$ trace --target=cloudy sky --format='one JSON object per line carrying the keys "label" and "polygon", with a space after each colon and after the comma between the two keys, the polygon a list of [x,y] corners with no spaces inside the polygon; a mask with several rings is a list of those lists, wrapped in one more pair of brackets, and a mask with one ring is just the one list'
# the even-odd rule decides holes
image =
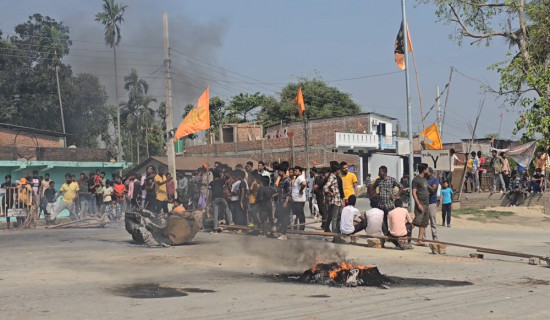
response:
{"label": "cloudy sky", "polygon": [[[118,88],[122,88],[123,76],[133,68],[150,83],[152,95],[164,101],[162,23],[162,12],[168,12],[172,55],[175,118],[180,118],[185,104],[194,102],[209,83],[212,97],[217,95],[226,101],[239,92],[260,92],[275,96],[286,83],[294,81],[299,77],[319,77],[351,95],[364,112],[377,112],[398,118],[404,131],[406,127],[405,77],[394,64],[393,45],[401,20],[401,0],[272,0],[268,1],[224,0],[183,1],[171,0],[125,0],[127,7],[122,32],[123,39],[119,48]],[[499,131],[501,111],[505,110],[501,130],[501,138],[513,138],[512,131],[518,112],[507,107],[502,100],[481,91],[478,79],[498,88],[498,75],[486,67],[504,58],[508,47],[503,40],[496,39],[490,47],[465,45],[460,48],[448,38],[456,26],[437,23],[432,5],[420,5],[408,0],[407,15],[416,58],[425,114],[434,103],[437,84],[443,90],[448,80],[451,65],[456,68],[451,85],[443,134],[444,142],[469,137],[468,123],[473,123],[481,101],[486,98],[477,137]],[[94,21],[94,14],[101,10],[101,0],[24,0],[10,3],[0,22],[0,30],[9,35],[13,33],[14,26],[25,21],[33,12],[47,15],[70,26],[73,43],[70,55],[63,60],[72,66],[75,72],[87,72],[98,76],[106,87],[110,97],[114,97],[114,75],[112,51],[103,42],[103,27]],[[414,72],[411,67],[411,92],[413,111],[413,131],[421,130],[420,106]],[[435,108],[426,118],[427,126],[435,120]]]}

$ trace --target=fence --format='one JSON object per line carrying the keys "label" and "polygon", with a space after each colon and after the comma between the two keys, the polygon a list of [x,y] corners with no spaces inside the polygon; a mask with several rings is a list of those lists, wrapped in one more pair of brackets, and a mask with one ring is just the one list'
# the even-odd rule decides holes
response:
{"label": "fence", "polygon": [[26,217],[31,209],[34,198],[33,192],[31,188],[27,184],[27,187],[14,187],[0,188],[0,217]]}

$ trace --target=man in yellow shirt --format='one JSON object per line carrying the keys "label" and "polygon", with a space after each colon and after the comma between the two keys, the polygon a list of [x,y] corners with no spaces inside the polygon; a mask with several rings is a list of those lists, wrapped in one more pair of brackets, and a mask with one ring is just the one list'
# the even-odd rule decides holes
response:
{"label": "man in yellow shirt", "polygon": [[349,168],[347,163],[345,162],[341,162],[340,165],[342,169],[341,172],[340,176],[342,180],[342,185],[344,193],[344,199],[347,203],[348,198],[352,195],[353,195],[357,196],[358,194],[357,183],[358,185],[358,180],[355,174],[350,172],[349,173]]}
{"label": "man in yellow shirt", "polygon": [[32,197],[33,191],[30,184],[26,183],[28,182],[26,178],[22,178],[20,181],[20,184],[18,188],[18,196],[19,208],[29,208],[32,204]]}
{"label": "man in yellow shirt", "polygon": [[66,182],[61,187],[59,191],[54,199],[54,203],[63,193],[63,197],[58,206],[54,212],[52,217],[47,215],[46,220],[47,224],[55,223],[55,220],[59,213],[65,209],[69,210],[71,220],[77,220],[78,218],[75,212],[75,201],[77,197],[79,190],[79,186],[77,182],[72,181],[72,176],[69,172],[65,176]]}
{"label": "man in yellow shirt", "polygon": [[161,167],[159,167],[158,174],[154,178],[155,187],[157,204],[156,209],[157,214],[160,215],[162,209],[164,214],[168,214],[168,197],[166,184],[169,180],[167,178],[164,174],[164,169]]}

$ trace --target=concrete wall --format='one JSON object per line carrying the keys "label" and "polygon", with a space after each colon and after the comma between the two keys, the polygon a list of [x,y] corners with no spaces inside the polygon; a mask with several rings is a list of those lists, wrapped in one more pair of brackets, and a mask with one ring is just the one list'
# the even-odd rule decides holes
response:
{"label": "concrete wall", "polygon": [[[487,193],[464,193],[461,198],[460,203],[460,208],[485,209],[483,208],[502,206],[508,206],[509,202],[505,196],[505,194],[497,193],[493,194]],[[550,194],[546,193],[544,194],[531,194],[526,197],[522,206],[544,206],[545,210],[545,214],[550,215]]]}
{"label": "concrete wall", "polygon": [[62,142],[58,136],[51,136],[44,134],[37,133],[20,130],[16,129],[0,127],[0,146],[20,146],[41,147],[45,147],[58,148],[63,147]]}

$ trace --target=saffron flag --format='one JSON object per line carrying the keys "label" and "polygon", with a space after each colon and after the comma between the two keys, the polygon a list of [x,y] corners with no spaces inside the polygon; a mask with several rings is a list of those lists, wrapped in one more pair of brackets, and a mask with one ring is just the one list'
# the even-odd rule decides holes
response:
{"label": "saffron flag", "polygon": [[296,103],[298,103],[298,111],[300,116],[303,117],[303,114],[305,110],[305,106],[302,92],[302,88],[300,87],[297,94],[296,98],[291,102]]}
{"label": "saffron flag", "polygon": [[210,127],[209,102],[209,89],[208,85],[206,89],[203,93],[198,100],[197,104],[187,115],[183,120],[179,126],[176,132],[174,138],[174,142],[182,138],[187,135],[211,128]]}
{"label": "saffron flag", "polygon": [[[396,38],[394,46],[394,53],[396,65],[397,65],[399,69],[404,70],[405,70],[404,51],[405,51],[404,44],[403,23],[402,21],[400,29]],[[408,24],[407,25],[407,32],[408,52],[412,52],[413,48],[409,31]]]}
{"label": "saffron flag", "polygon": [[431,143],[426,141],[425,140],[425,145],[427,149],[436,150],[442,149],[442,143],[438,128],[436,123],[433,123],[432,125],[427,128],[422,132],[419,135],[431,141]]}

